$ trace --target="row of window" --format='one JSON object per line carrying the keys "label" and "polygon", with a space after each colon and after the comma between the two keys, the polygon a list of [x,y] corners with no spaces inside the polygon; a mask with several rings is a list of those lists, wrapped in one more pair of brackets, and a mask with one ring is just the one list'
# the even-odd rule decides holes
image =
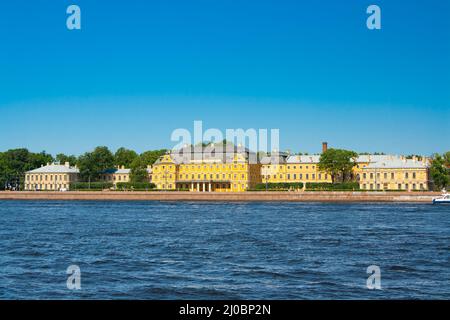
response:
{"label": "row of window", "polygon": [[[238,174],[213,174],[202,174],[204,175],[198,174],[197,175],[191,174],[192,175],[187,174],[183,175],[184,174],[180,174],[179,177],[181,179],[196,179],[194,178],[200,179],[204,178],[202,179],[215,179],[225,179],[228,177],[228,179],[231,179],[233,176],[234,180],[238,178]],[[246,175],[244,174],[242,174],[240,175],[241,179],[245,179]]]}
{"label": "row of window", "polygon": [[[410,175],[410,172],[406,172],[402,175],[405,179],[409,179],[411,177],[412,179],[416,179],[417,177],[417,176],[416,172],[412,172]],[[385,172],[383,174],[383,179],[387,180],[389,175],[391,180],[395,179],[395,174],[396,173],[392,172],[389,174]],[[368,175],[370,178],[370,179],[374,179],[374,173],[366,174],[368,173],[363,173],[363,179],[367,179]],[[379,179],[381,178],[381,174],[379,171],[376,175],[377,179]],[[398,174],[400,174],[399,172]]]}
{"label": "row of window", "polygon": [[[245,169],[246,165],[244,164],[221,164],[197,165],[191,164],[193,165],[186,165],[180,166],[180,171],[188,171],[196,169],[236,169],[240,168],[241,169]],[[158,171],[159,167],[162,170],[166,170],[166,169],[170,170],[174,169],[174,165],[163,165],[161,166],[155,166],[154,171]]]}
{"label": "row of window", "polygon": [[[276,170],[277,169],[277,165],[263,165],[262,168],[265,169],[272,169]],[[292,166],[293,171],[297,169],[297,167],[296,165],[291,166],[289,165],[288,164],[287,169],[290,170]],[[303,165],[299,166],[298,165],[298,169],[299,169],[303,169]],[[313,165],[312,164],[311,169],[315,169],[316,167],[317,166]],[[309,169],[309,166],[305,166],[305,169]],[[284,165],[279,165],[280,168],[284,167],[282,166]]]}
{"label": "row of window", "polygon": [[128,175],[110,175],[106,175],[102,177],[104,181],[128,181]]}
{"label": "row of window", "polygon": [[[425,185],[422,183],[418,184],[397,184],[396,188],[392,188],[395,190],[425,190]],[[362,189],[367,190],[390,190],[389,184],[385,183],[383,184],[362,184]]]}
{"label": "row of window", "polygon": [[29,184],[25,184],[25,190],[56,190],[67,189],[69,188],[69,184]]}
{"label": "row of window", "polygon": [[[297,176],[299,180],[309,180],[310,176],[312,181],[316,179],[316,174],[291,174],[287,174],[286,176],[287,180],[297,180]],[[283,174],[276,175],[276,174],[272,176],[270,175],[263,175],[263,179],[271,179],[271,176],[273,179],[277,179],[277,176],[280,180],[283,179]],[[322,180],[323,177],[325,179],[323,180],[328,180],[328,174],[317,174],[318,180]]]}
{"label": "row of window", "polygon": [[48,175],[38,174],[36,175],[26,175],[26,180],[27,182],[34,181],[68,181],[68,179],[69,175],[54,175],[52,174]]}

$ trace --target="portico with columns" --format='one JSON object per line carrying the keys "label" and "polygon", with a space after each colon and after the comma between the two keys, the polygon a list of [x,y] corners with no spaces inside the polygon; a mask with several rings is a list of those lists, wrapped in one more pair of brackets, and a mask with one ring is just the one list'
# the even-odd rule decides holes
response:
{"label": "portico with columns", "polygon": [[178,181],[176,187],[177,189],[182,190],[188,190],[192,192],[224,192],[231,191],[231,181],[214,181],[209,181]]}

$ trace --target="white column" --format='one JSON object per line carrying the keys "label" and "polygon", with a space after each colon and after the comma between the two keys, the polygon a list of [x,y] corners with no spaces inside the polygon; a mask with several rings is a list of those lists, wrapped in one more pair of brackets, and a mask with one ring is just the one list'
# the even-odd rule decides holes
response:
{"label": "white column", "polygon": [[202,183],[202,191],[205,192],[206,190],[206,183]]}
{"label": "white column", "polygon": [[208,191],[211,192],[211,183],[209,183],[208,187]]}
{"label": "white column", "polygon": [[200,183],[197,183],[197,192],[201,191],[200,190]]}

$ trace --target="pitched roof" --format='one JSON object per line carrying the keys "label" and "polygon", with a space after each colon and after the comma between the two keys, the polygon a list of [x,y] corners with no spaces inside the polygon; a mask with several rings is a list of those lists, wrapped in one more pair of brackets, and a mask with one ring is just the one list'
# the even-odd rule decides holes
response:
{"label": "pitched roof", "polygon": [[[256,153],[250,151],[246,148],[239,146],[218,144],[220,145],[196,146],[189,146],[176,150],[172,150],[169,155],[175,164],[202,163],[230,163],[234,161],[236,155],[241,156],[243,160],[255,159],[255,163],[257,158]],[[157,164],[163,163],[164,158],[168,155],[163,155],[154,163]]]}
{"label": "pitched roof", "polygon": [[306,163],[310,164],[315,163],[319,163],[320,157],[320,155],[293,155],[288,157],[286,162],[289,164],[297,164]]}
{"label": "pitched roof", "polygon": [[426,169],[428,166],[428,164],[421,161],[410,159],[406,159],[398,157],[397,157],[384,161],[382,161],[371,163],[365,168],[362,170],[367,169],[380,169],[384,168],[399,169],[405,169],[409,168],[414,169]]}
{"label": "pitched roof", "polygon": [[102,174],[129,174],[131,171],[131,169],[123,168],[110,168],[112,169],[107,169],[103,171],[102,170]]}
{"label": "pitched roof", "polygon": [[25,172],[28,173],[79,173],[79,169],[78,168],[64,165],[56,164],[49,164],[33,170],[32,170]]}

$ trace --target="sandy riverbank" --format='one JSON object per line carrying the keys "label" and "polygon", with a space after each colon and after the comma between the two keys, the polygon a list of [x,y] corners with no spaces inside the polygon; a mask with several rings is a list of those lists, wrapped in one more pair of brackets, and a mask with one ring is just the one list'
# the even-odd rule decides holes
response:
{"label": "sandy riverbank", "polygon": [[116,200],[125,201],[281,201],[304,202],[402,202],[431,203],[433,197],[439,196],[439,193],[429,192],[245,192],[241,193],[189,192],[130,192],[94,191],[84,192],[80,191],[62,192],[16,192],[2,191],[0,194],[0,200],[101,200],[112,201]]}

